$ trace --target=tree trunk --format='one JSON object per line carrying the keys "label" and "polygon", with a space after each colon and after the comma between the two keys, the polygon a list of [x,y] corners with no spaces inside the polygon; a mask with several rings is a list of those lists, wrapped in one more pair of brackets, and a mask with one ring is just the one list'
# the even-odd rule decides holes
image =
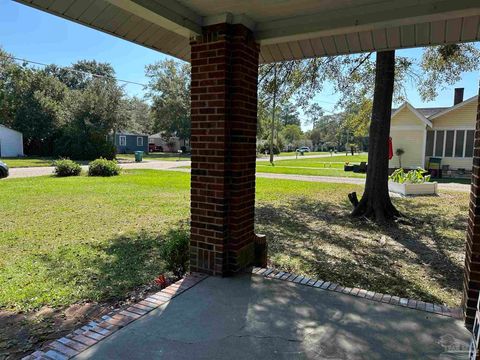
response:
{"label": "tree trunk", "polygon": [[391,111],[394,81],[395,51],[384,51],[382,52],[377,52],[375,84],[371,123],[369,131],[369,138],[370,144],[368,156],[368,164],[365,188],[362,198],[352,211],[352,216],[359,217],[366,217],[372,219],[378,223],[382,223],[393,219],[401,215],[392,204],[388,190],[388,143],[391,119]]}
{"label": "tree trunk", "polygon": [[272,118],[271,128],[270,149],[270,162],[273,166],[274,160],[274,146],[275,126],[275,119],[276,105],[277,85],[277,72],[276,63],[274,66],[274,92],[273,97]]}

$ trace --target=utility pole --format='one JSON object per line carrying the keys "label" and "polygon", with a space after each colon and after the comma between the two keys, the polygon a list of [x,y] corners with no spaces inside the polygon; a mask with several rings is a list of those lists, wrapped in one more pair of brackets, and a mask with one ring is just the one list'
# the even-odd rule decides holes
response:
{"label": "utility pole", "polygon": [[273,154],[274,146],[275,124],[276,103],[277,89],[277,68],[275,63],[274,68],[274,88],[273,99],[272,118],[271,127],[270,148],[270,162],[273,166],[274,162],[274,152]]}

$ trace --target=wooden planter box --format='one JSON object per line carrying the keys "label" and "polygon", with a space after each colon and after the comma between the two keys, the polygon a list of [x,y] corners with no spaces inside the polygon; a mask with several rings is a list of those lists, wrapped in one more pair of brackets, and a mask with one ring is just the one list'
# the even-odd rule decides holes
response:
{"label": "wooden planter box", "polygon": [[430,195],[437,194],[437,187],[438,183],[436,182],[414,183],[416,184],[410,183],[404,183],[402,184],[390,181],[389,180],[388,185],[389,191],[407,196],[408,195]]}

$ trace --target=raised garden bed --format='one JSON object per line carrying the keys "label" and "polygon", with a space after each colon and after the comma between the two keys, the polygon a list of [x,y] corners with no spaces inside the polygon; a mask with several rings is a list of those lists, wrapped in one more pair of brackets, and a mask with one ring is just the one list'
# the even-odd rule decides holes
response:
{"label": "raised garden bed", "polygon": [[400,183],[389,181],[388,186],[389,191],[407,196],[408,195],[432,195],[437,194],[438,182],[410,183]]}

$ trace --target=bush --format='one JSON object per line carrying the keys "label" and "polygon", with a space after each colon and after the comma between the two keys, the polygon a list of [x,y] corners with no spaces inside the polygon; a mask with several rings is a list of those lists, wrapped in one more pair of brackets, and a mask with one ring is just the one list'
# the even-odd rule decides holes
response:
{"label": "bush", "polygon": [[161,256],[166,262],[166,269],[172,272],[178,278],[182,277],[186,272],[188,268],[189,256],[189,236],[188,232],[181,230],[171,230],[167,235],[166,239],[161,249]]}
{"label": "bush", "polygon": [[414,169],[416,170],[411,170],[406,174],[403,168],[399,168],[392,173],[389,177],[389,180],[400,184],[407,183],[414,183],[412,184],[419,183],[430,182],[431,177],[426,170],[420,168]]}
{"label": "bush", "polygon": [[116,161],[104,159],[105,158],[100,158],[90,162],[89,167],[88,176],[101,176],[106,177],[120,175],[120,168],[116,162]]}
{"label": "bush", "polygon": [[81,166],[77,163],[69,159],[64,158],[66,159],[61,159],[54,162],[54,168],[55,166],[54,172],[56,176],[61,177],[76,176],[80,175],[81,171]]}
{"label": "bush", "polygon": [[[269,154],[270,152],[270,147],[269,143],[266,142],[261,144],[257,147],[257,151],[261,154],[265,154],[265,153]],[[279,147],[275,144],[274,143],[273,150],[274,155],[278,155],[280,152],[280,151]]]}
{"label": "bush", "polygon": [[54,149],[55,147],[54,155],[62,157],[67,157],[71,159],[82,160],[93,160],[99,158],[105,158],[111,160],[115,158],[116,152],[116,148],[110,140],[107,140],[104,133],[90,133],[86,134],[75,129],[66,129],[60,137],[55,142]]}

